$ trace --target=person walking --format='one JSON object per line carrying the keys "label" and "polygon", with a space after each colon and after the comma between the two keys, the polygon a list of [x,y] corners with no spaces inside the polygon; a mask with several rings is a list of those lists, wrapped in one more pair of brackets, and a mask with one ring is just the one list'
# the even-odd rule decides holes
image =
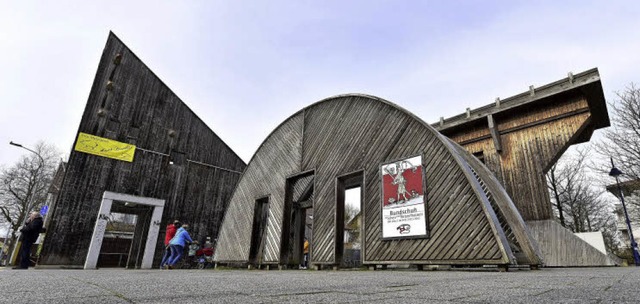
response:
{"label": "person walking", "polygon": [[303,249],[304,256],[303,257],[303,265],[302,269],[306,269],[308,268],[309,260],[309,243],[307,238],[305,238]]}
{"label": "person walking", "polygon": [[168,259],[171,254],[169,243],[171,240],[175,235],[178,229],[181,225],[180,221],[176,220],[174,220],[174,222],[167,225],[166,230],[165,238],[164,242],[165,248],[162,259],[160,265],[160,269],[163,269]]}
{"label": "person walking", "polygon": [[31,248],[32,246],[38,238],[39,235],[42,231],[43,225],[43,221],[42,217],[38,211],[32,211],[29,215],[29,217],[22,228],[20,230],[22,239],[22,243],[20,251],[20,261],[19,266],[13,267],[13,269],[22,269],[26,270],[30,266],[31,260],[30,262]]}
{"label": "person walking", "polygon": [[193,242],[187,230],[190,227],[185,223],[182,227],[177,230],[176,234],[169,243],[171,254],[167,262],[166,267],[168,269],[173,269],[173,266],[179,261],[182,256],[185,247],[187,243]]}

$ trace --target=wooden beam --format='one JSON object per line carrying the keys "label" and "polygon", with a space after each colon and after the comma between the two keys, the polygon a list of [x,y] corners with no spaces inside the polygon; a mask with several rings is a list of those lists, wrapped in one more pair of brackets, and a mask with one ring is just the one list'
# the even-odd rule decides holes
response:
{"label": "wooden beam", "polygon": [[502,150],[500,135],[496,125],[493,117],[490,113],[487,117],[488,121],[488,125],[491,135],[493,139],[495,149],[499,154]]}
{"label": "wooden beam", "polygon": [[568,77],[555,82],[544,85],[534,89],[534,95],[532,96],[530,91],[500,100],[500,106],[496,102],[471,110],[468,117],[466,111],[460,114],[449,118],[445,118],[443,125],[437,122],[430,125],[440,132],[444,130],[456,127],[482,119],[489,114],[494,114],[527,105],[535,104],[549,97],[566,92],[580,90],[581,94],[584,94],[588,101],[594,117],[594,122],[599,127],[604,127],[609,126],[609,121],[606,109],[606,104],[602,90],[598,70],[595,68]]}
{"label": "wooden beam", "polygon": [[[551,117],[514,127],[502,130],[500,132],[501,135],[507,134],[527,128],[535,127],[535,126],[551,122],[552,121],[562,119],[576,115],[583,114],[589,112],[589,108],[584,108]],[[458,143],[459,145],[464,146],[468,144],[487,139],[491,137],[491,135],[478,136],[478,137],[459,142]],[[444,135],[448,136],[447,134]]]}

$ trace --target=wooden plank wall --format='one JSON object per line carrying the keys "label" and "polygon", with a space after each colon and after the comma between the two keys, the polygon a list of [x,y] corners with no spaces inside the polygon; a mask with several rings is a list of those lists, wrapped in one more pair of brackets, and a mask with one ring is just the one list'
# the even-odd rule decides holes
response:
{"label": "wooden plank wall", "polygon": [[[239,183],[222,226],[218,249],[215,259],[219,262],[246,262],[248,258],[253,211],[256,197],[270,196],[267,244],[277,245],[282,231],[282,210],[285,197],[285,179],[301,172],[314,171],[313,236],[311,243],[311,263],[316,264],[337,264],[336,242],[342,241],[342,235],[336,235],[337,178],[347,174],[360,171],[364,172],[363,198],[363,254],[365,263],[478,264],[506,264],[515,263],[502,229],[486,195],[462,157],[452,148],[445,144],[447,140],[418,118],[390,103],[374,97],[361,95],[344,95],[321,101],[302,110],[281,124],[265,141],[253,157]],[[421,239],[383,241],[381,221],[381,178],[379,170],[381,163],[422,154],[426,175],[426,188],[429,238]],[[284,263],[276,260],[278,248],[270,248],[263,259],[264,263]]]}
{"label": "wooden plank wall", "polygon": [[83,265],[103,192],[109,191],[166,200],[156,255],[157,263],[162,251],[166,224],[176,218],[192,225],[191,233],[194,238],[202,240],[207,236],[215,238],[232,192],[245,166],[244,162],[175,95],[155,74],[112,33],[108,38],[78,131],[133,144],[145,150],[138,150],[132,163],[120,161],[72,151],[70,157],[62,188],[42,252],[40,264]]}
{"label": "wooden plank wall", "polygon": [[542,254],[537,243],[532,236],[530,231],[508,194],[497,179],[484,164],[483,164],[475,157],[469,153],[463,153],[464,148],[456,144],[452,143],[461,156],[465,159],[474,172],[485,191],[498,218],[502,228],[514,253],[517,256],[519,264],[535,265],[543,265]]}
{"label": "wooden plank wall", "polygon": [[266,227],[266,238],[263,252],[264,256],[258,258],[263,263],[278,263],[280,255],[281,234],[283,223],[286,178],[300,172],[301,154],[301,148],[304,114],[301,112],[296,114],[283,123],[267,137],[258,149],[250,162],[252,165],[247,167],[241,178],[229,204],[223,223],[218,241],[219,246],[216,251],[216,260],[230,262],[248,262],[255,202],[258,198],[269,197],[269,208]]}
{"label": "wooden plank wall", "polygon": [[545,176],[546,171],[569,146],[583,127],[588,123],[591,116],[587,102],[583,96],[573,96],[565,99],[561,99],[538,106],[525,108],[515,113],[494,115],[502,144],[502,152],[497,151],[491,138],[487,123],[477,124],[463,129],[451,130],[442,130],[442,133],[461,145],[468,151],[472,153],[482,153],[487,167],[496,175],[511,197],[525,221],[551,219],[553,216]]}

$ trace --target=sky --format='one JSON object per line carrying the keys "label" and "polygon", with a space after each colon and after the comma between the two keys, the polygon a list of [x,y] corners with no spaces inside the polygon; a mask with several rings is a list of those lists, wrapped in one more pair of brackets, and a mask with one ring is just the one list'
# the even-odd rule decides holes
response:
{"label": "sky", "polygon": [[363,93],[381,97],[399,105],[430,123],[491,103],[498,97],[503,99],[528,90],[529,85],[540,86],[595,67],[599,68],[606,97],[609,101],[630,82],[640,82],[640,1],[410,1],[113,1],[98,3],[91,1],[0,1],[0,162],[0,166],[10,166],[28,152],[8,144],[11,140],[33,148],[40,140],[56,145],[67,157],[70,152],[109,31],[113,32],[223,140],[247,163],[266,137],[277,125],[302,108],[326,97],[348,93]]}

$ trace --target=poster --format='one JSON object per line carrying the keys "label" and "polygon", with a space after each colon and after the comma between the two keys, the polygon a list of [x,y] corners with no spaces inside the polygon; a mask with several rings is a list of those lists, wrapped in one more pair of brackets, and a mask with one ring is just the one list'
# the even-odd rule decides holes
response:
{"label": "poster", "polygon": [[134,155],[136,148],[134,145],[129,144],[80,132],[75,146],[74,150],[95,155],[129,162],[133,162]]}
{"label": "poster", "polygon": [[382,226],[383,238],[427,237],[423,176],[423,172],[421,155],[406,159],[392,162],[381,165],[382,183]]}

